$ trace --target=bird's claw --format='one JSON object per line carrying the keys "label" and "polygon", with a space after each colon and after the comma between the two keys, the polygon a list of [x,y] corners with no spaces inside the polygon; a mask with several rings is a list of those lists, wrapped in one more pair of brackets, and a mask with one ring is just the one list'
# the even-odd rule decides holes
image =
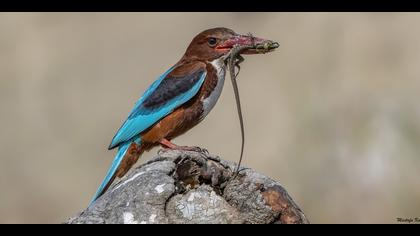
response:
{"label": "bird's claw", "polygon": [[221,160],[222,159],[218,156],[207,155],[209,156],[207,157],[208,159],[216,162],[220,162]]}
{"label": "bird's claw", "polygon": [[209,153],[209,151],[207,149],[196,146],[192,146],[194,147],[191,147],[192,151],[198,152],[203,154],[208,155]]}
{"label": "bird's claw", "polygon": [[157,154],[160,155],[163,153],[169,151],[167,150],[171,150],[168,148],[162,148],[158,150]]}

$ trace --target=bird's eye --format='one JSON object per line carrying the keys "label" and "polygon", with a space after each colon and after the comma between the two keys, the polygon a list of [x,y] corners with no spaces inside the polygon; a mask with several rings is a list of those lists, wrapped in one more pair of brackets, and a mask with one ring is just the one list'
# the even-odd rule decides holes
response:
{"label": "bird's eye", "polygon": [[209,37],[207,41],[209,45],[209,46],[214,47],[217,43],[217,39],[212,37],[210,37],[210,39]]}

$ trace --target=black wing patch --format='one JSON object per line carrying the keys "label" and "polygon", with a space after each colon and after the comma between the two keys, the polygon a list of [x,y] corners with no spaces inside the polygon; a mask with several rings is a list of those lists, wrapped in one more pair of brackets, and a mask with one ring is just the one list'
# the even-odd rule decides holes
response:
{"label": "black wing patch", "polygon": [[170,101],[176,97],[190,90],[200,79],[205,71],[202,69],[195,72],[182,77],[170,77],[169,75],[161,81],[161,82],[158,86],[143,102],[130,116],[129,118],[135,117],[139,115],[143,115],[163,106]]}

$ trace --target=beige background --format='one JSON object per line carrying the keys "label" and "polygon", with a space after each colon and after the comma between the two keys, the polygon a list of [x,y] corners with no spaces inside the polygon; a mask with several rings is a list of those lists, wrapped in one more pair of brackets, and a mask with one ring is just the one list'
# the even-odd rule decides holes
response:
{"label": "beige background", "polygon": [[[190,41],[199,32],[210,27],[225,26],[241,33],[251,32],[258,36],[277,40],[281,45],[278,51],[265,55],[247,56],[238,79],[242,97],[247,139],[244,164],[270,176],[282,183],[313,223],[395,223],[397,217],[420,217],[420,110],[418,98],[420,87],[420,14],[410,13],[0,13],[0,190],[0,223],[59,223],[86,207],[113,159],[114,151],[106,151],[110,140],[146,87],[181,57]],[[240,136],[232,88],[229,79],[218,104],[202,124],[174,141],[183,145],[199,145],[230,160],[237,160],[240,147]],[[157,150],[153,150],[141,160],[149,160]]]}

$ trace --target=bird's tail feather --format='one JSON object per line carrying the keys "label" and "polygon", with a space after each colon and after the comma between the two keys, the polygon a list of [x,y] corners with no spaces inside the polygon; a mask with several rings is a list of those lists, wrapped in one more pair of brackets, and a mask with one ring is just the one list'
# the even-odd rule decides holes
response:
{"label": "bird's tail feather", "polygon": [[105,177],[90,203],[91,204],[104,193],[113,181],[115,178],[119,167],[127,152],[127,151],[133,142],[134,142],[138,145],[140,145],[141,141],[140,137],[139,137],[134,140],[131,140],[126,142],[119,146],[119,148],[117,153],[113,161],[111,166],[108,171]]}

